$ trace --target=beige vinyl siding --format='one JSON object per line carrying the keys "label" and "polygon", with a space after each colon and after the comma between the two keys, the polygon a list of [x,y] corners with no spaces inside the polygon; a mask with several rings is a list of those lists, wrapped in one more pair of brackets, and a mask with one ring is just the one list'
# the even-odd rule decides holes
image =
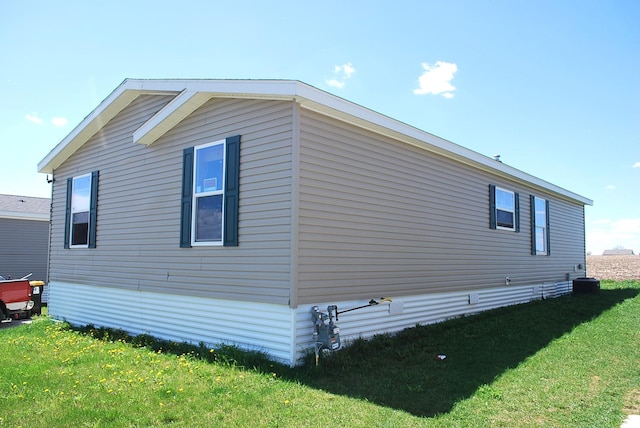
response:
{"label": "beige vinyl siding", "polygon": [[[54,225],[52,250],[52,280],[153,292],[180,294],[190,296],[285,304],[289,303],[290,284],[291,164],[292,103],[255,100],[212,99],[148,147],[132,143],[132,133],[171,99],[163,96],[141,96],[111,121],[57,170],[54,191]],[[214,246],[179,248],[180,212],[183,149],[189,147],[234,136],[241,135],[239,247]],[[97,248],[64,250],[62,244],[66,177],[100,170],[98,199]]]}
{"label": "beige vinyl siding", "polygon": [[[574,248],[583,238],[582,206],[570,204],[543,194],[551,203],[551,257],[531,256],[531,248],[529,195],[537,193],[521,184],[514,183],[452,160],[303,109],[301,117],[298,304],[318,301],[358,299],[367,297],[396,296],[488,288],[503,285],[506,276],[511,277],[513,285],[562,280],[573,265],[584,262],[584,250]],[[520,233],[489,229],[489,183],[520,193]]]}

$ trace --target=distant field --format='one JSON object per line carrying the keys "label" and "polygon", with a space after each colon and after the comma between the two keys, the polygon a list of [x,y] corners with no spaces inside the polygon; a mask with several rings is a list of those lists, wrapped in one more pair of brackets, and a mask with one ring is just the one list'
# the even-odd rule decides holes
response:
{"label": "distant field", "polygon": [[624,280],[640,280],[640,255],[611,256],[592,255],[587,257],[587,276],[599,279]]}

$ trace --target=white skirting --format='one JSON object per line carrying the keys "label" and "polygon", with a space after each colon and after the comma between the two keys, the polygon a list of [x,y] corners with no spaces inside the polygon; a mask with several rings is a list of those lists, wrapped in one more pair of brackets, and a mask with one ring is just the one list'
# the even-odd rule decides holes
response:
{"label": "white skirting", "polygon": [[[230,343],[249,349],[267,352],[275,359],[293,365],[307,352],[313,349],[311,308],[315,305],[303,305],[291,310],[288,306],[125,290],[81,284],[50,282],[49,313],[52,317],[77,325],[92,324],[96,326],[122,329],[132,334],[147,334],[163,339],[181,342],[202,343],[211,346],[221,343]],[[342,314],[336,324],[340,327],[343,344],[351,339],[398,331],[419,324],[429,324],[464,315],[504,306],[528,302],[535,299],[556,297],[571,292],[571,283],[567,281],[529,286],[503,287],[467,292],[442,293],[400,297],[388,296],[392,301]],[[341,302],[319,302],[315,304],[324,312],[328,305],[337,305],[340,311],[367,304],[370,298],[377,299],[381,296],[371,296],[365,300]]]}
{"label": "white skirting", "polygon": [[118,289],[88,285],[50,282],[49,313],[54,318],[66,321],[73,325],[92,324],[96,326],[121,329],[131,334],[147,334],[167,340],[197,344],[201,342],[211,346],[222,343],[236,344],[247,349],[265,351],[278,361],[289,362],[293,360],[290,341],[292,321],[291,309],[286,306],[215,299]]}

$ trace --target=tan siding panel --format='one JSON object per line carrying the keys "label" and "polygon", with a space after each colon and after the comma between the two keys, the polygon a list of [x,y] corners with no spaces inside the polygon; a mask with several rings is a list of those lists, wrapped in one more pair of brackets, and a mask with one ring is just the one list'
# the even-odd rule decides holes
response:
{"label": "tan siding panel", "polygon": [[[290,288],[291,147],[292,103],[249,100],[211,99],[149,147],[133,144],[131,134],[171,98],[150,96],[138,98],[69,159],[56,173],[54,192],[53,265],[52,278],[58,281],[164,293],[178,293],[190,296],[288,304]],[[239,246],[231,248],[216,246],[179,248],[181,175],[183,148],[223,139],[234,135],[241,135]],[[62,249],[66,177],[91,171],[100,170],[98,208],[97,249]]]}
{"label": "tan siding panel", "polygon": [[[328,296],[339,300],[388,295],[405,295],[479,289],[504,285],[507,275],[512,279],[512,285],[524,285],[538,282],[563,280],[572,265],[583,262],[584,254],[574,248],[583,235],[582,207],[553,199],[547,195],[537,195],[549,198],[551,205],[552,256],[531,256],[529,197],[532,190],[429,152],[344,124],[303,109],[300,157],[299,304],[313,303]],[[521,233],[489,229],[489,183],[520,192]]]}

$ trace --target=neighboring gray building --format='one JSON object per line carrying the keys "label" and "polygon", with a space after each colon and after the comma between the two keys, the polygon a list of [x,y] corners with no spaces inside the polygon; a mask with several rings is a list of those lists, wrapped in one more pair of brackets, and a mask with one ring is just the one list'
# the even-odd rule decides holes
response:
{"label": "neighboring gray building", "polygon": [[593,201],[497,161],[300,82],[273,80],[126,80],[40,162],[38,171],[54,175],[50,273],[49,314],[72,323],[108,326],[170,339],[208,343],[229,342],[266,351],[276,358],[293,364],[312,344],[311,306],[346,308],[367,303],[371,298],[390,297],[394,301],[340,316],[342,339],[368,336],[469,313],[569,292],[572,278],[584,276],[585,254],[584,207]]}
{"label": "neighboring gray building", "polygon": [[49,221],[50,199],[24,196],[0,194],[0,275],[6,278],[20,278],[30,273],[34,274],[29,279],[47,281],[47,254],[49,234]]}

